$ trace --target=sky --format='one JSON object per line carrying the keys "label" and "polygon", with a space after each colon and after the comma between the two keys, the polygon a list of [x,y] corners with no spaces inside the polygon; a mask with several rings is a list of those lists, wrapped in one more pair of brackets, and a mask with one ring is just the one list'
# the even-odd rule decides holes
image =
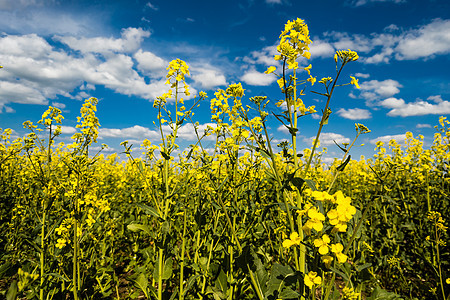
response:
{"label": "sky", "polygon": [[[159,133],[155,124],[157,111],[153,106],[154,99],[167,91],[166,68],[171,60],[179,58],[189,65],[190,75],[187,79],[192,95],[204,90],[209,96],[194,112],[201,129],[211,123],[210,102],[216,89],[226,89],[229,84],[240,82],[245,90],[244,105],[253,96],[267,96],[271,101],[266,109],[277,114],[282,110],[273,104],[283,98],[274,74],[263,74],[269,66],[280,66],[274,59],[280,34],[288,20],[303,19],[308,26],[312,40],[310,60],[299,60],[300,66],[312,65],[311,75],[318,78],[335,76],[336,68],[333,57],[336,50],[350,49],[358,52],[360,59],[347,65],[337,84],[350,83],[350,76],[358,77],[360,88],[345,85],[336,89],[330,104],[332,112],[329,123],[322,131],[321,146],[328,149],[324,158],[341,157],[342,153],[334,143],[349,143],[355,136],[355,123],[363,123],[372,133],[361,136],[352,152],[354,158],[371,157],[377,141],[404,140],[406,131],[423,135],[426,148],[431,145],[439,117],[450,115],[450,2],[446,0],[328,0],[306,1],[294,0],[186,1],[174,0],[128,1],[0,0],[0,63],[4,68],[0,70],[0,128],[13,128],[13,138],[29,133],[21,124],[25,121],[37,122],[49,105],[60,108],[64,117],[62,134],[58,141],[68,142],[75,131],[76,119],[85,98],[94,97],[99,99],[97,115],[100,122],[99,142],[110,146],[103,153],[123,152],[120,142],[127,140],[137,152],[144,138],[159,144]],[[310,147],[319,125],[319,114],[301,117],[297,137],[300,149]],[[327,100],[311,91],[325,92],[317,82],[302,98],[306,106],[314,105],[320,114]],[[267,123],[274,144],[290,138],[289,132],[271,115]],[[196,141],[192,126],[184,125],[179,131],[179,144],[182,149]],[[206,148],[213,147],[213,141],[205,140]],[[186,99],[186,108],[194,100]]]}

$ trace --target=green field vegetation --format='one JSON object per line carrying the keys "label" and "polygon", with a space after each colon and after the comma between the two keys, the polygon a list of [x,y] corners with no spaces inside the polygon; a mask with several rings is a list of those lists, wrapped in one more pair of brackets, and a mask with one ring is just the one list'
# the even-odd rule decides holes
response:
{"label": "green field vegetation", "polygon": [[[281,35],[276,60],[283,62],[283,69],[269,68],[266,73],[275,73],[285,98],[276,104],[286,110],[275,117],[291,132],[292,140],[272,146],[265,122],[271,111],[266,111],[267,98],[258,96],[245,98],[241,84],[234,84],[210,97],[212,121],[217,125],[201,132],[192,115],[196,105],[209,97],[203,92],[185,103],[182,97],[190,95],[184,77],[189,75],[188,65],[178,59],[169,63],[167,79],[171,90],[154,101],[161,131],[161,144],[155,145],[146,139],[141,146],[145,154],[141,158],[128,142],[122,142],[128,160],[122,161],[117,154],[108,156],[88,150],[97,142],[99,121],[95,115],[97,98],[87,99],[81,109],[77,129],[71,143],[58,142],[63,118],[59,109],[50,107],[36,124],[28,121],[23,124],[30,134],[12,141],[10,128],[0,131],[0,297],[9,299],[350,299],[448,299],[450,292],[450,262],[448,224],[450,213],[449,192],[450,122],[441,116],[431,148],[424,148],[423,137],[407,133],[404,143],[377,143],[375,157],[353,161],[349,155],[356,139],[371,130],[361,124],[355,124],[355,139],[352,144],[338,145],[343,154],[330,167],[321,161],[323,153],[319,151],[319,137],[324,126],[332,126],[333,116],[329,108],[334,89],[349,85],[359,86],[357,78],[343,79],[340,72],[358,61],[358,54],[352,50],[338,51],[335,56],[336,75],[318,80],[310,74],[311,66],[300,68],[297,61],[301,56],[309,60],[309,31],[303,21],[299,19],[287,23]],[[299,117],[314,113],[316,107],[306,107],[299,97],[312,89],[326,100],[316,138],[311,148],[300,151],[296,142]],[[177,155],[177,129],[190,122],[198,136],[198,142]],[[215,139],[215,148],[207,151],[202,145],[206,139]],[[305,80],[296,79],[306,74]]]}

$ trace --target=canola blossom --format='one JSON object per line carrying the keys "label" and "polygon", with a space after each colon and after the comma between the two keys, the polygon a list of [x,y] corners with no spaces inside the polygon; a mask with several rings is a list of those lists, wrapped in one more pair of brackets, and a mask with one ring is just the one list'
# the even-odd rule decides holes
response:
{"label": "canola blossom", "polygon": [[[208,96],[204,91],[190,99],[189,66],[180,59],[173,59],[167,68],[167,91],[154,100],[155,126],[159,127],[161,136],[156,139],[149,137],[134,149],[130,141],[122,141],[123,156],[102,154],[107,145],[98,146],[100,122],[96,115],[98,99],[87,98],[81,106],[75,133],[70,140],[60,137],[65,120],[60,109],[49,106],[38,122],[24,121],[23,126],[29,133],[17,138],[11,129],[0,129],[0,248],[0,298],[57,299],[260,299],[357,299],[363,296],[379,299],[386,296],[423,299],[448,297],[450,260],[448,251],[450,203],[450,181],[448,165],[450,158],[450,121],[440,116],[434,137],[415,136],[407,131],[404,141],[375,142],[375,156],[369,158],[351,159],[351,151],[359,136],[372,132],[364,124],[355,123],[356,138],[350,143],[336,144],[345,153],[329,165],[321,161],[327,149],[319,150],[321,129],[334,123],[330,105],[334,88],[360,88],[358,79],[350,75],[350,81],[339,77],[340,71],[358,60],[359,54],[349,49],[336,51],[334,57],[337,73],[318,77],[311,64],[303,63],[311,58],[309,28],[300,18],[287,22],[279,37],[275,59],[284,67],[270,66],[265,73],[275,77],[283,96],[273,103],[285,109],[282,115],[274,115],[290,133],[291,139],[274,144],[267,125],[269,99],[265,96],[254,96],[239,83],[235,83]],[[312,145],[301,145],[296,137],[305,115],[322,112],[316,138]],[[195,108],[202,101],[208,101],[212,120],[204,129],[194,118]],[[197,140],[184,150],[179,145],[179,129],[187,124],[193,127]],[[322,89],[325,106],[316,108],[307,91],[312,87]]]}

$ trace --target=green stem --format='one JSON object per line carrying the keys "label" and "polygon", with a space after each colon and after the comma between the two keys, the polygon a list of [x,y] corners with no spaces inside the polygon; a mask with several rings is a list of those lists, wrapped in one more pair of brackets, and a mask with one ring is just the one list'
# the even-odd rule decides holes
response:
{"label": "green stem", "polygon": [[180,283],[179,298],[180,300],[184,299],[183,291],[184,283],[183,285],[184,279],[184,264],[185,252],[186,240],[187,222],[187,218],[186,216],[187,210],[186,208],[183,214],[184,215],[183,226],[182,246],[181,253],[180,272]]}
{"label": "green stem", "polygon": [[161,247],[159,250],[158,260],[159,258],[158,265],[158,300],[162,300],[162,283],[163,271],[164,263],[163,254],[163,250]]}
{"label": "green stem", "polygon": [[77,256],[78,252],[78,245],[77,230],[78,224],[77,220],[78,216],[78,208],[77,210],[78,202],[77,197],[75,197],[75,212],[74,221],[73,228],[74,226],[73,245],[73,276],[72,280],[73,284],[73,288],[74,300],[78,300],[78,285],[77,280],[78,276],[78,272],[77,267],[78,269],[78,262],[77,264],[78,258]]}
{"label": "green stem", "polygon": [[308,172],[317,146],[322,129],[326,118],[329,117],[328,113],[328,109],[329,105],[336,83],[345,64],[342,64],[337,74],[332,86],[331,90],[327,95],[327,100],[326,105],[323,112],[322,118],[320,122],[318,131],[316,137],[314,141],[313,147],[305,169],[303,174],[303,178],[306,178]]}
{"label": "green stem", "polygon": [[44,265],[45,261],[44,257],[45,253],[45,240],[44,242],[45,236],[45,226],[46,214],[45,207],[43,212],[42,219],[41,238],[41,246],[40,265],[40,300],[44,300],[44,286],[43,288],[44,282]]}

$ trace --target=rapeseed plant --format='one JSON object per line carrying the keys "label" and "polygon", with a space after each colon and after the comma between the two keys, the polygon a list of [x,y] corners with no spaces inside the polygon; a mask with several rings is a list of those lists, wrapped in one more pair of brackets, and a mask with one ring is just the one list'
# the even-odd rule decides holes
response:
{"label": "rapeseed plant", "polygon": [[[350,153],[360,135],[371,132],[364,124],[355,123],[356,138],[349,144],[336,145],[345,153],[329,167],[321,161],[326,149],[319,152],[321,130],[332,123],[331,100],[335,87],[350,85],[359,89],[359,80],[352,76],[344,83],[340,83],[343,67],[358,60],[358,54],[351,50],[338,50],[334,56],[336,76],[317,77],[309,61],[311,43],[308,27],[302,19],[288,21],[281,33],[275,58],[278,67],[270,66],[265,73],[275,73],[283,98],[275,102],[283,111],[279,115],[269,112],[269,100],[262,96],[249,97],[250,105],[246,105],[246,92],[238,82],[216,91],[210,102],[212,124],[201,133],[201,125],[194,121],[194,107],[208,96],[201,91],[192,101],[188,84],[189,66],[179,58],[169,62],[167,78],[168,91],[154,101],[161,136],[159,141],[143,140],[144,159],[134,158],[133,147],[125,140],[123,144],[128,161],[120,161],[118,155],[104,156],[90,153],[99,136],[99,119],[95,116],[98,99],[90,98],[82,105],[72,144],[57,143],[63,118],[59,109],[50,107],[36,124],[28,121],[23,124],[31,132],[24,137],[11,141],[11,129],[0,130],[0,215],[1,245],[0,290],[30,298],[102,298],[210,299],[256,298],[293,299],[355,299],[367,296],[381,297],[380,286],[410,298],[445,297],[447,293],[449,258],[445,249],[448,238],[449,186],[448,168],[450,140],[450,121],[441,116],[432,146],[425,150],[424,137],[406,133],[404,142],[377,142],[374,158],[351,159]],[[327,99],[313,144],[301,153],[297,137],[301,118],[320,110],[306,101],[309,90]],[[272,146],[266,122],[272,113],[290,132],[291,139]],[[174,157],[178,147],[177,137],[181,126],[192,126],[198,141]],[[204,147],[205,138],[214,139],[214,147]]]}

